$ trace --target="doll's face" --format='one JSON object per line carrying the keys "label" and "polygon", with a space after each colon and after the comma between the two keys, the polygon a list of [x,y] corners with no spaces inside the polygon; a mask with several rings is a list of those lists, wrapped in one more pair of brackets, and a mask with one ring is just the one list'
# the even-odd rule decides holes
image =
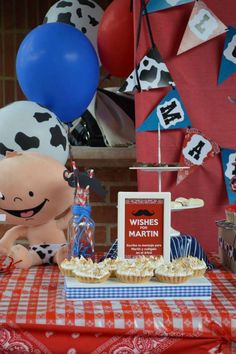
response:
{"label": "doll's face", "polygon": [[28,153],[23,153],[18,155],[6,158],[0,161],[0,211],[6,214],[6,222],[10,224],[19,225],[39,225],[47,222],[52,219],[54,219],[72,205],[73,197],[73,190],[63,178],[64,166],[58,162],[38,154]]}

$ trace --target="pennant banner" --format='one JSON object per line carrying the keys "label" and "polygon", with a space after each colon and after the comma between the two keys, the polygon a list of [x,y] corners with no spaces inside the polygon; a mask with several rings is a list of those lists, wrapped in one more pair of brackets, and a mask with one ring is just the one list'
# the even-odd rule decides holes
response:
{"label": "pennant banner", "polygon": [[150,0],[147,5],[146,8],[147,8],[147,12],[150,13],[166,9],[177,6],[192,2],[195,0],[161,0],[163,1],[157,0]]}
{"label": "pennant banner", "polygon": [[229,149],[225,148],[224,147],[221,151],[221,157],[225,183],[229,202],[229,204],[234,204],[236,201],[236,150]]}
{"label": "pennant banner", "polygon": [[190,127],[191,123],[182,101],[178,92],[175,88],[169,92],[160,102],[136,131],[140,132],[149,131],[153,131],[158,130],[158,123],[160,123],[160,129],[162,130],[183,128]]}
{"label": "pennant banner", "polygon": [[177,180],[176,184],[179,184],[181,182],[192,173],[200,166],[204,164],[208,160],[213,157],[221,151],[219,145],[207,137],[201,132],[198,129],[192,128],[186,130],[184,141],[180,158],[180,165],[189,167],[189,169],[185,170],[178,171]]}
{"label": "pennant banner", "polygon": [[140,84],[140,90],[147,90],[154,89],[167,86],[174,82],[166,65],[163,60],[157,48],[151,48],[146,55],[145,55],[136,68],[129,76],[119,90],[121,92],[133,92]]}
{"label": "pennant banner", "polygon": [[218,84],[220,84],[230,76],[234,73],[236,72],[236,28],[230,27],[229,26],[229,30],[226,36],[224,45],[224,49],[222,55],[221,63],[218,80]]}
{"label": "pennant banner", "polygon": [[187,26],[179,48],[177,55],[187,51],[215,37],[220,35],[225,32],[227,28],[214,14],[206,5],[203,1],[199,0],[195,2],[195,3]]}

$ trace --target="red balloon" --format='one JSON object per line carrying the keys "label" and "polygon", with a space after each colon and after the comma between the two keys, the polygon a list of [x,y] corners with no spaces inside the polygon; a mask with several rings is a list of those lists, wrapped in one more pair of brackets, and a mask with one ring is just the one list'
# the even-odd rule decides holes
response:
{"label": "red balloon", "polygon": [[118,77],[126,77],[133,71],[134,65],[134,45],[133,22],[133,14],[130,10],[130,0],[114,0],[106,9],[101,19],[98,30],[98,51],[101,63],[110,75]]}

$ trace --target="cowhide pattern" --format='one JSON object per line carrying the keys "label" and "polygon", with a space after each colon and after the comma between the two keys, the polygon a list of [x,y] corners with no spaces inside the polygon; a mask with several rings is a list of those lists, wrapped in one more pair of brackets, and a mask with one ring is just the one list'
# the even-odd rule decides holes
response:
{"label": "cowhide pattern", "polygon": [[163,61],[161,56],[157,48],[151,48],[136,67],[136,73],[135,69],[126,80],[119,90],[121,92],[131,92],[138,88],[138,82],[137,77],[138,75],[140,86],[140,90],[148,90],[167,86],[173,84],[173,80],[166,65]]}
{"label": "cowhide pattern", "polygon": [[61,22],[72,25],[77,28],[86,35],[89,35],[89,39],[93,42],[93,32],[95,27],[97,29],[98,25],[103,13],[103,11],[98,4],[91,0],[74,0],[68,1],[62,0],[64,1],[59,1],[52,6],[46,15],[43,22],[45,23],[52,22]]}

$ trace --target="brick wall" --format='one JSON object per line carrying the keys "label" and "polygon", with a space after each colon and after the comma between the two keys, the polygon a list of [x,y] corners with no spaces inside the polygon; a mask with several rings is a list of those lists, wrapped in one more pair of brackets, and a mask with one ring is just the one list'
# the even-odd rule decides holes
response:
{"label": "brick wall", "polygon": [[136,172],[130,170],[126,167],[119,167],[115,168],[109,167],[105,167],[103,168],[96,168],[95,170],[97,178],[102,181],[106,189],[107,193],[105,199],[103,199],[92,193],[91,195],[92,213],[93,218],[96,222],[96,243],[100,251],[106,250],[112,242],[116,239],[117,235],[117,193],[120,191],[133,191],[137,190],[136,176]]}
{"label": "brick wall", "polygon": [[[15,72],[15,59],[20,44],[27,33],[36,26],[42,23],[44,17],[49,9],[56,1],[52,0],[0,0],[0,108],[12,102],[24,99],[25,98],[17,82]],[[92,193],[90,199],[92,206],[92,215],[96,223],[96,243],[98,251],[103,251],[109,248],[110,245],[117,235],[117,209],[116,207],[118,191],[135,191],[137,187],[136,172],[128,170],[128,164],[124,165],[120,164],[120,167],[112,167],[112,160],[107,162],[101,167],[92,166],[95,170],[96,177],[103,183],[107,191],[106,196],[104,200]],[[97,2],[105,9],[112,0],[101,0]],[[0,225],[0,235],[2,235],[8,227],[4,225]],[[112,82],[108,83],[109,86],[120,85],[120,79]],[[83,170],[83,161],[79,165]]]}

